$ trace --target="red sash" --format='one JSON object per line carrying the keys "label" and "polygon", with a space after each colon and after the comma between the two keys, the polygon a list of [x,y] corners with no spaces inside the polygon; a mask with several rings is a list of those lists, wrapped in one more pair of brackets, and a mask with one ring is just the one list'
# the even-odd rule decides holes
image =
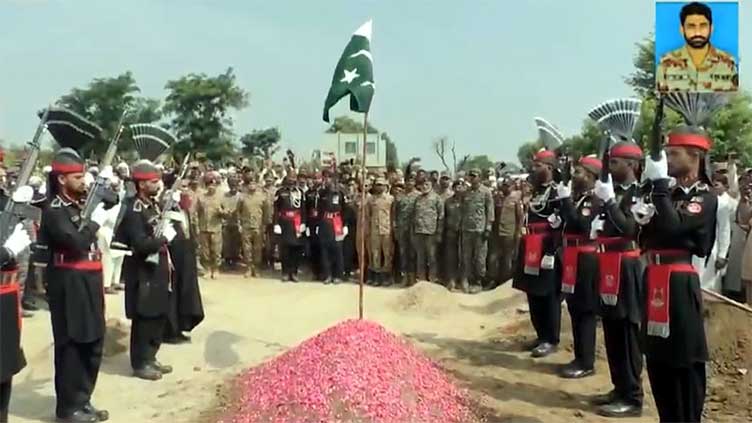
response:
{"label": "red sash", "polygon": [[324,218],[329,221],[332,225],[335,233],[335,237],[343,237],[343,224],[340,212],[328,212],[324,214]]}
{"label": "red sash", "polygon": [[539,276],[542,257],[544,239],[549,236],[548,231],[550,227],[548,222],[542,223],[532,223],[527,226],[527,234],[522,237],[524,249],[524,274]]}
{"label": "red sash", "polygon": [[[625,251],[603,251],[598,254],[600,275],[599,280],[599,291],[602,302],[607,305],[614,306],[617,304],[620,290],[621,262],[623,258],[639,258],[640,254],[640,250],[629,250]],[[629,244],[631,240],[624,238],[599,238],[598,243],[602,245],[611,245],[619,243]]]}
{"label": "red sash", "polygon": [[281,211],[279,214],[280,218],[285,220],[292,221],[295,231],[298,232],[302,221],[302,217],[299,210],[293,210],[291,211]]}
{"label": "red sash", "polygon": [[53,261],[55,267],[66,269],[89,271],[102,271],[101,254],[98,252],[92,252],[80,258],[71,258],[62,253],[54,254]]}
{"label": "red sash", "polygon": [[[594,253],[596,249],[595,245],[581,245],[579,246],[565,246],[563,250],[563,264],[562,287],[561,289],[563,293],[573,294],[575,291],[575,287],[577,278],[578,264],[578,258],[580,253]],[[565,242],[588,242],[588,239],[582,235],[569,235],[565,234],[563,238]]]}
{"label": "red sash", "polygon": [[647,279],[647,315],[648,319],[647,328],[647,334],[650,336],[656,336],[664,338],[668,338],[670,334],[670,324],[669,317],[670,306],[669,302],[670,294],[670,277],[673,272],[686,273],[696,273],[696,270],[692,264],[688,263],[676,263],[674,264],[652,264],[648,266]]}
{"label": "red sash", "polygon": [[20,286],[18,282],[18,268],[0,271],[0,295],[15,295],[17,302],[17,323],[20,331],[22,327],[22,311],[20,293]]}

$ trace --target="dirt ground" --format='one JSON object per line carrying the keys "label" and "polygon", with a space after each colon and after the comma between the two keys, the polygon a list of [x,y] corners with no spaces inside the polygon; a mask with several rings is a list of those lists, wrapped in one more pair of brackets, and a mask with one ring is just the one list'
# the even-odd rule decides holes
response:
{"label": "dirt ground", "polygon": [[[125,320],[115,323],[123,314],[123,294],[107,296],[107,313],[114,328],[109,331],[105,357],[94,397],[94,405],[110,410],[112,423],[142,422],[169,423],[212,421],[213,412],[222,407],[233,377],[246,368],[257,365],[343,319],[357,316],[357,285],[324,286],[318,283],[283,284],[273,279],[246,280],[235,274],[201,282],[207,319],[193,332],[191,344],[162,346],[159,361],[173,365],[175,372],[154,383],[132,378],[127,355],[128,324]],[[611,390],[603,346],[598,347],[597,375],[580,381],[563,380],[556,376],[558,366],[572,360],[571,343],[567,311],[563,311],[563,339],[559,352],[545,359],[532,359],[520,346],[533,337],[522,295],[508,285],[476,295],[453,294],[434,284],[422,283],[410,289],[365,288],[365,317],[411,339],[419,347],[443,365],[478,401],[489,422],[606,422],[587,403],[589,396]],[[708,304],[708,337],[713,349],[707,404],[708,421],[736,421],[752,419],[749,395],[752,344],[749,329],[752,318],[724,305]],[[43,311],[24,321],[23,342],[29,364],[15,379],[11,407],[11,422],[54,422],[51,333],[48,314]],[[657,420],[645,375],[646,403],[643,418],[613,421],[648,422]]]}

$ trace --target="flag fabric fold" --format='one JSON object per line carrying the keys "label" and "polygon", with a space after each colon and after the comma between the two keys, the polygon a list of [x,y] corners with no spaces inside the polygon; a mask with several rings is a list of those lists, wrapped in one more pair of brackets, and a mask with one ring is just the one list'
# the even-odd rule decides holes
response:
{"label": "flag fabric fold", "polygon": [[324,105],[323,120],[329,122],[329,111],[339,100],[350,94],[350,109],[356,112],[365,113],[369,111],[375,89],[373,77],[373,64],[370,47],[372,28],[372,21],[369,20],[355,31],[349,42],[346,46],[336,66],[329,91]]}

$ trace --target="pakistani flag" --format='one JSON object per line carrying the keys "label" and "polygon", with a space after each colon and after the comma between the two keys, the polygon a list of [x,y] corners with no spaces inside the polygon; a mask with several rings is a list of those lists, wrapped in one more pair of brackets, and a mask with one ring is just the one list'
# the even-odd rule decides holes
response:
{"label": "pakistani flag", "polygon": [[325,102],[323,117],[324,121],[329,122],[329,110],[342,98],[350,93],[350,110],[365,113],[369,111],[375,88],[373,80],[373,64],[370,49],[370,44],[372,29],[372,24],[370,20],[356,30],[338,62],[332,79],[332,83]]}

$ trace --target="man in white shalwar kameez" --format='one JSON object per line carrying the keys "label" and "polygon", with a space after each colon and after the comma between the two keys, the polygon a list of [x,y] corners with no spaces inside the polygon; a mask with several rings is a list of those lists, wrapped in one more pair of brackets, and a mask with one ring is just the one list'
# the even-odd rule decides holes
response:
{"label": "man in white shalwar kameez", "polygon": [[697,269],[700,276],[701,287],[718,293],[722,293],[722,279],[725,274],[728,261],[728,257],[731,234],[731,224],[736,213],[737,200],[731,197],[728,193],[728,178],[724,175],[716,174],[713,179],[713,189],[718,197],[718,204],[716,220],[716,227],[715,242],[712,250],[708,258],[693,257],[693,264]]}

